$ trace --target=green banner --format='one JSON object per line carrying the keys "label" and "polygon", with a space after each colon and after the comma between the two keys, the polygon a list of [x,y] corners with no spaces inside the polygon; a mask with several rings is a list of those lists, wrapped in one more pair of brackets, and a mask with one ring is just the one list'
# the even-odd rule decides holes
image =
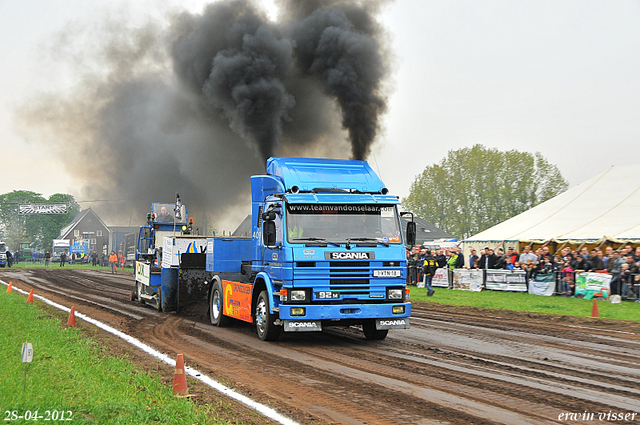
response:
{"label": "green banner", "polygon": [[612,278],[612,275],[608,273],[597,273],[587,272],[577,274],[575,286],[575,296],[587,299],[592,299],[596,293],[603,297],[607,298],[610,291],[610,282]]}

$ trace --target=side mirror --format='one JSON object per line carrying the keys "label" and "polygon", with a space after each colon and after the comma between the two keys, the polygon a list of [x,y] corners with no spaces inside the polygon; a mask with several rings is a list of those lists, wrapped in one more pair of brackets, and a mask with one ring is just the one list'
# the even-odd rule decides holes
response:
{"label": "side mirror", "polygon": [[407,236],[407,245],[412,246],[412,247],[415,245],[416,241],[416,223],[412,221],[407,223],[406,238]]}
{"label": "side mirror", "polygon": [[274,221],[276,217],[276,214],[274,210],[270,210],[265,212],[262,214],[262,219],[265,221]]}
{"label": "side mirror", "polygon": [[276,243],[276,227],[275,223],[272,218],[272,220],[265,220],[263,224],[263,244],[266,246],[274,246]]}

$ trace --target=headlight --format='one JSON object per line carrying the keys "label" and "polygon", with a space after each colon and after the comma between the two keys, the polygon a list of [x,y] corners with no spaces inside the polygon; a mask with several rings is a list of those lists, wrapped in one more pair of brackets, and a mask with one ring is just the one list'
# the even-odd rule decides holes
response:
{"label": "headlight", "polygon": [[388,299],[393,300],[401,300],[403,297],[403,289],[398,288],[396,289],[389,289],[388,292]]}
{"label": "headlight", "polygon": [[297,301],[302,302],[306,301],[306,291],[304,290],[291,290],[289,293],[290,297],[290,301]]}

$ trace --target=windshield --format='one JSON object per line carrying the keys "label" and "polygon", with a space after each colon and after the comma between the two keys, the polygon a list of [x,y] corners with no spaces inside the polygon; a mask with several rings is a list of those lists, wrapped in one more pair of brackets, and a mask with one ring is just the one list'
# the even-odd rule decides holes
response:
{"label": "windshield", "polygon": [[0,243],[0,252],[4,252],[6,251],[6,247],[5,243]]}
{"label": "windshield", "polygon": [[287,233],[288,241],[292,243],[304,243],[308,241],[345,242],[349,239],[353,242],[377,242],[395,244],[401,244],[401,230],[395,205],[334,205],[312,204],[287,204]]}

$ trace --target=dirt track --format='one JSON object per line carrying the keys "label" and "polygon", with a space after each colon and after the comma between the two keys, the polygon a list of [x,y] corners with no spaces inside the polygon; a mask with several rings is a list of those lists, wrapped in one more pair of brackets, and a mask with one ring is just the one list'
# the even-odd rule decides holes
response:
{"label": "dirt track", "polygon": [[[244,394],[275,409],[296,421],[306,424],[473,424],[491,423],[522,424],[559,423],[559,414],[593,412],[593,420],[567,421],[571,423],[599,423],[598,414],[618,413],[637,414],[633,421],[610,421],[617,423],[640,423],[640,325],[635,323],[464,309],[425,303],[413,303],[412,329],[391,331],[385,341],[368,342],[358,329],[330,328],[321,333],[286,334],[276,343],[266,343],[259,340],[249,324],[237,323],[227,328],[215,328],[208,324],[206,316],[188,316],[160,313],[149,307],[128,301],[134,280],[131,275],[112,275],[108,272],[52,268],[27,270],[0,269],[0,278],[25,290],[34,288],[37,293],[115,327],[172,356],[182,352],[188,364]],[[134,358],[150,371],[159,367],[116,338],[105,337],[116,350],[132,352]],[[221,396],[203,386],[197,386],[201,401],[219,400]],[[238,416],[247,422],[266,423],[237,405]],[[172,369],[162,368],[163,379],[170,380]]]}

